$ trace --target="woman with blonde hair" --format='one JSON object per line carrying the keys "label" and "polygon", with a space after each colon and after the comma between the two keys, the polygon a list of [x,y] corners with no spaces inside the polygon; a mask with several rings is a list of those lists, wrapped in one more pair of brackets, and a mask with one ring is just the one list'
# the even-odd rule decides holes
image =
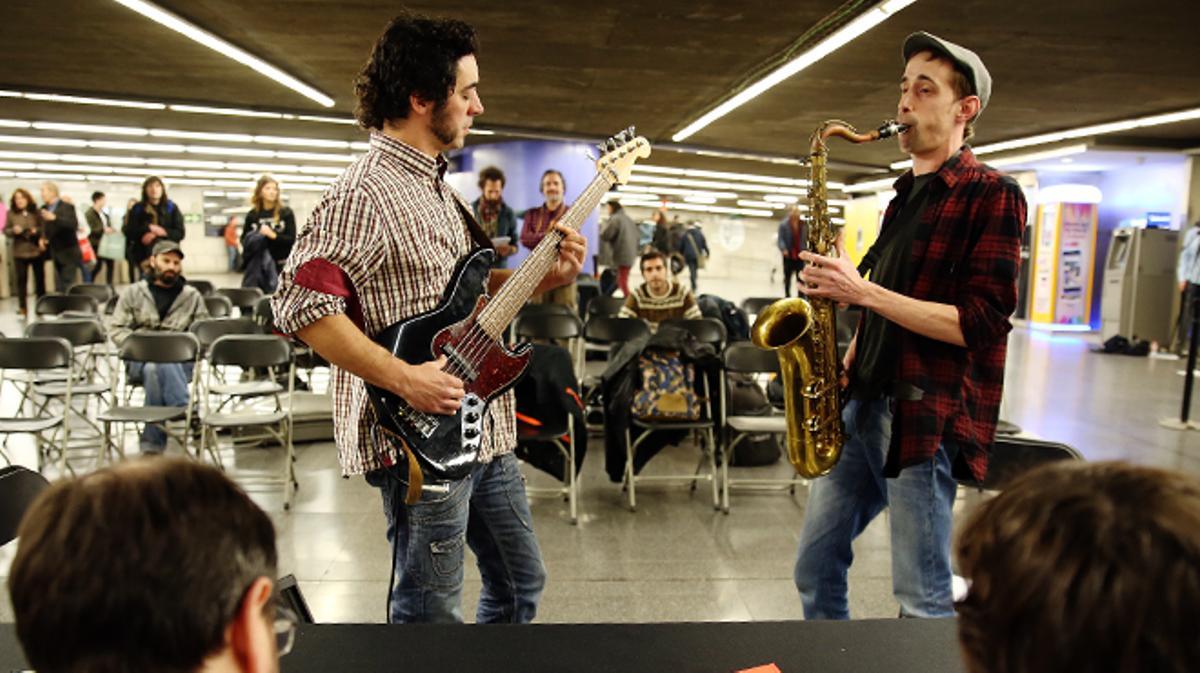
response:
{"label": "woman with blonde hair", "polygon": [[283,205],[279,184],[274,178],[264,174],[258,181],[252,197],[252,208],[246,216],[243,227],[242,242],[244,266],[242,287],[257,287],[267,294],[274,293],[278,283],[278,273],[291,251],[296,239],[295,217],[291,209]]}

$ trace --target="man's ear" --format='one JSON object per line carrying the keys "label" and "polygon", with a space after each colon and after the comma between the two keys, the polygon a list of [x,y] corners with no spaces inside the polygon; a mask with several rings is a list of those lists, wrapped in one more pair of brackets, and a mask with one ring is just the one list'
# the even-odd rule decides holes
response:
{"label": "man's ear", "polygon": [[424,115],[429,114],[435,105],[433,101],[429,101],[422,98],[417,94],[410,94],[410,99],[409,99],[411,110],[419,115]]}
{"label": "man's ear", "polygon": [[227,631],[228,635],[228,643],[233,660],[237,663],[239,670],[248,673],[260,673],[278,671],[278,658],[273,625],[271,621],[271,611],[264,609],[273,598],[273,582],[269,577],[259,576],[247,591],[239,608]]}
{"label": "man's ear", "polygon": [[959,109],[957,117],[965,123],[969,122],[977,116],[981,109],[982,103],[978,96],[974,95],[969,95],[959,101]]}

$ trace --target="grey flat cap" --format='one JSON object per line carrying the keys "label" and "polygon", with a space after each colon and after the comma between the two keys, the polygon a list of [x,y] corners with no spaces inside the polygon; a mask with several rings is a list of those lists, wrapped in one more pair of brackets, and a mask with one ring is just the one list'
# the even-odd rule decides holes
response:
{"label": "grey flat cap", "polygon": [[181,259],[185,256],[178,242],[168,239],[163,238],[156,241],[153,246],[152,251],[152,255],[156,256],[168,252],[174,252],[179,255]]}
{"label": "grey flat cap", "polygon": [[980,113],[988,104],[992,88],[992,79],[986,67],[975,52],[926,32],[917,32],[910,35],[905,39],[902,50],[903,59],[905,63],[915,54],[926,50],[948,58],[965,73],[973,88],[973,93],[979,97],[981,104]]}

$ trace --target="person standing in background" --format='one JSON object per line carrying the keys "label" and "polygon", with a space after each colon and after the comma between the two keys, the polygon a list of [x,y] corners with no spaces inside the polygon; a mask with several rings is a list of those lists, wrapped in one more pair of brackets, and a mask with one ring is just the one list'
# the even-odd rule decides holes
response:
{"label": "person standing in background", "polygon": [[1184,242],[1180,251],[1176,271],[1181,300],[1180,310],[1171,351],[1180,355],[1184,355],[1190,342],[1190,334],[1193,317],[1194,304],[1200,296],[1200,219],[1185,233]]}
{"label": "person standing in background", "polygon": [[239,235],[240,225],[237,216],[231,216],[227,224],[222,231],[226,246],[228,259],[228,271],[233,272],[238,271]]}
{"label": "person standing in background", "polygon": [[111,225],[110,217],[106,211],[106,196],[103,192],[97,191],[92,194],[92,206],[84,212],[89,230],[88,239],[97,256],[95,269],[92,277],[94,281],[98,280],[101,272],[107,270],[107,283],[110,287],[114,284],[115,260],[101,257],[99,255],[101,238],[106,234],[115,232]]}
{"label": "person standing in background", "polygon": [[[168,198],[165,186],[158,176],[150,176],[143,183],[140,201],[132,207],[128,215],[124,230],[129,258],[132,267],[137,267],[142,272],[148,271],[150,265],[149,258],[155,242],[163,238],[178,242],[182,241],[185,235],[184,223],[182,213],[176,204]],[[131,278],[131,282],[136,282],[141,276],[140,272]]]}
{"label": "person standing in background", "polygon": [[44,235],[48,242],[48,249],[53,260],[55,269],[55,286],[57,292],[64,293],[76,281],[76,273],[82,262],[82,258],[77,231],[78,221],[74,205],[62,199],[58,187],[55,183],[47,181],[42,184],[41,191],[43,202],[41,216],[44,223]]}
{"label": "person standing in background", "polygon": [[693,293],[698,293],[698,270],[702,263],[707,263],[709,251],[705,237],[698,223],[693,221],[683,233],[680,245],[683,256],[690,273],[691,289]]}
{"label": "person standing in background", "polygon": [[671,253],[670,238],[669,232],[670,224],[665,208],[658,208],[652,215],[652,219],[654,226],[652,241],[651,246],[665,257],[669,257]]}
{"label": "person standing in background", "polygon": [[[554,223],[558,222],[570,207],[565,201],[565,179],[560,171],[548,168],[543,174],[541,180],[541,191],[545,200],[543,205],[528,210],[524,213],[523,224],[520,239],[522,245],[531,251],[539,244]],[[573,281],[568,284],[543,293],[539,293],[530,297],[529,303],[553,303],[568,306],[574,311],[577,305],[577,283]]]}
{"label": "person standing in background", "polygon": [[45,293],[44,267],[42,260],[44,240],[40,214],[32,196],[27,190],[18,188],[13,193],[9,203],[8,219],[4,232],[6,237],[12,241],[12,255],[15,268],[16,282],[14,293],[18,300],[19,315],[27,316],[27,276],[32,271],[35,288],[36,297],[40,299]]}
{"label": "person standing in background", "polygon": [[618,200],[608,201],[609,217],[607,223],[601,234],[601,243],[611,247],[611,265],[617,267],[617,284],[625,297],[631,296],[628,281],[631,268],[639,253],[640,229],[624,210]]}
{"label": "person standing in background", "polygon": [[[517,252],[515,240],[517,234],[515,213],[503,199],[503,189],[506,183],[505,175],[500,169],[490,166],[481,171],[479,175],[479,186],[481,190],[481,197],[472,203],[473,213],[484,232],[494,243],[496,250],[496,259],[493,264],[493,268],[506,268],[508,257]],[[508,239],[502,242],[496,239]]]}
{"label": "person standing in background", "polygon": [[791,284],[794,276],[798,276],[803,269],[804,263],[800,258],[800,254],[806,249],[807,235],[807,223],[800,217],[800,209],[799,205],[792,205],[788,215],[779,225],[777,239],[777,244],[782,256],[785,296],[791,296]]}
{"label": "person standing in background", "polygon": [[130,254],[131,247],[131,243],[128,237],[130,217],[134,206],[138,204],[138,199],[130,198],[122,216],[122,221],[121,232],[126,238],[126,260],[128,267],[129,280],[131,283],[136,282],[141,277],[140,271],[136,262],[134,262]]}
{"label": "person standing in background", "polygon": [[252,208],[247,214],[243,225],[242,240],[244,274],[241,287],[258,287],[266,294],[272,294],[277,287],[279,271],[290,254],[296,240],[296,225],[293,211],[283,204],[278,182],[269,175],[262,175],[258,181],[252,199]]}

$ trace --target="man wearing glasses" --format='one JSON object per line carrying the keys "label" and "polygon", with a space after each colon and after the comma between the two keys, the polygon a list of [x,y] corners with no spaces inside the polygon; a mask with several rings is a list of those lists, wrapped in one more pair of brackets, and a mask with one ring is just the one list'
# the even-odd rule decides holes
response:
{"label": "man wearing glasses", "polygon": [[274,529],[268,516],[219,470],[184,459],[134,460],[78,478],[59,481],[42,493],[25,516],[18,533],[20,542],[8,579],[17,632],[30,666],[41,673],[93,670],[160,671],[279,671],[278,658],[291,648],[296,618],[276,603],[274,586],[277,558]]}

